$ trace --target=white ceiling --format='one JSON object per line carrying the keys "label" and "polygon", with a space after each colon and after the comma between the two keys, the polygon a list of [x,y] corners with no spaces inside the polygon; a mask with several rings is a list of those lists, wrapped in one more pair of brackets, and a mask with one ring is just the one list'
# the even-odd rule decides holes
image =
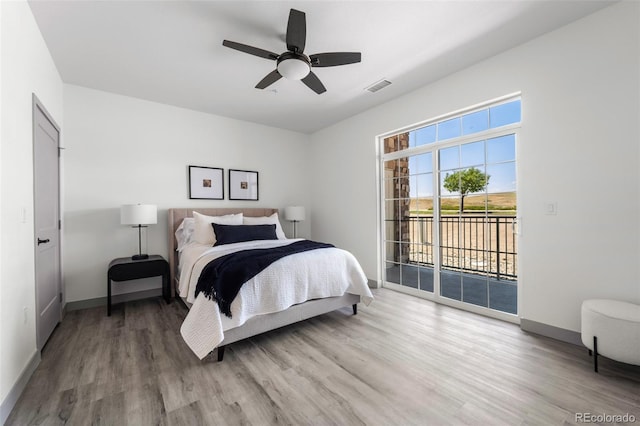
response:
{"label": "white ceiling", "polygon": [[[31,0],[29,4],[64,82],[224,116],[306,133],[311,133],[443,77],[611,4],[611,0],[511,1],[240,1],[78,1]],[[222,40],[227,39],[278,53],[286,51],[284,39],[290,7],[306,12],[307,28],[306,54],[336,51],[362,51],[362,63],[314,70],[328,91],[318,96],[301,82],[282,79],[263,91],[253,87],[275,67],[275,62],[223,47]],[[394,83],[375,94],[364,89],[384,77]]]}

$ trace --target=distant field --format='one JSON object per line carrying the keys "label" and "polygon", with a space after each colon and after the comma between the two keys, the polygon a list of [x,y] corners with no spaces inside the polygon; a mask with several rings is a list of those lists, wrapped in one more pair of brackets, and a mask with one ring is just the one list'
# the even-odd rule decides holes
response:
{"label": "distant field", "polygon": [[[516,193],[512,192],[506,193],[499,193],[484,195],[470,195],[464,198],[464,212],[482,211],[486,210],[493,211],[500,211],[500,213],[511,214],[516,212]],[[414,214],[433,214],[433,198],[418,198],[410,200],[410,211]],[[442,198],[442,210],[450,212],[459,212],[460,197]]]}

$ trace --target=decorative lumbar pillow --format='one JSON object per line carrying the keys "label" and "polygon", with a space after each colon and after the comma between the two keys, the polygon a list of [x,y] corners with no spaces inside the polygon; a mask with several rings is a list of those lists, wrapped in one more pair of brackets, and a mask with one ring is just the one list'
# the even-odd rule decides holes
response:
{"label": "decorative lumbar pillow", "polygon": [[250,241],[261,240],[274,240],[278,239],[276,235],[276,224],[248,225],[227,225],[212,223],[212,227],[216,236],[216,241],[214,246]]}
{"label": "decorative lumbar pillow", "polygon": [[185,218],[181,223],[175,233],[177,244],[176,251],[181,252],[184,248],[188,244],[193,241],[193,236],[195,225],[195,218]]}
{"label": "decorative lumbar pillow", "polygon": [[274,224],[277,226],[275,231],[278,239],[286,239],[286,236],[282,228],[278,216],[277,212],[269,216],[253,217],[243,216],[243,225]]}
{"label": "decorative lumbar pillow", "polygon": [[216,237],[213,229],[211,225],[212,223],[233,225],[242,225],[243,214],[242,213],[219,216],[207,216],[194,211],[193,214],[195,221],[194,232],[193,237],[195,241],[201,244],[213,245],[216,241]]}

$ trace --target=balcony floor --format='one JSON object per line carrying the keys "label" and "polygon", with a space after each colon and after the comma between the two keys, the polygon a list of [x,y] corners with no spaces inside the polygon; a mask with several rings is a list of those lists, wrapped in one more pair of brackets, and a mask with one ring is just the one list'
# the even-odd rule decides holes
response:
{"label": "balcony floor", "polygon": [[[517,314],[517,281],[504,279],[498,280],[494,278],[480,275],[456,271],[443,270],[440,275],[441,289],[441,296],[512,314]],[[402,265],[397,265],[386,269],[386,281],[433,293],[434,269],[426,266]]]}

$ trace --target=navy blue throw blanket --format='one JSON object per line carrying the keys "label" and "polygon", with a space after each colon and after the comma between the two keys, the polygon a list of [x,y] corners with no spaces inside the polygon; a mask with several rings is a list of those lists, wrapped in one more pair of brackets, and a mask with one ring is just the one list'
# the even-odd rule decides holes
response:
{"label": "navy blue throw blanket", "polygon": [[333,245],[306,240],[302,240],[281,247],[258,249],[249,249],[225,255],[211,261],[203,269],[196,286],[195,296],[202,292],[209,298],[217,302],[222,313],[231,318],[231,305],[243,284],[255,276],[274,262],[289,255],[316,249],[335,247]]}

